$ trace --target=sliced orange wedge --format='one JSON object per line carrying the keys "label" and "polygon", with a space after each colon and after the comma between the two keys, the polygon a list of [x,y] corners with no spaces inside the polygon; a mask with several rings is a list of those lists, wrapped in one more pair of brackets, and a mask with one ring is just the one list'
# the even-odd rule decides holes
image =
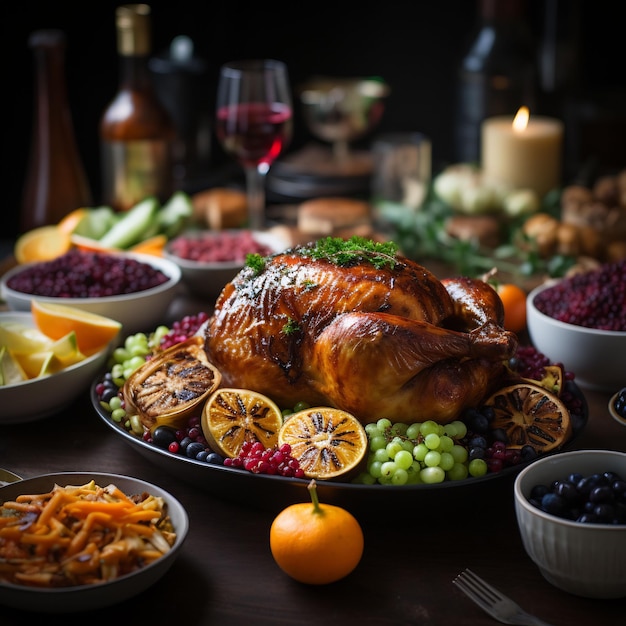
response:
{"label": "sliced orange wedge", "polygon": [[56,225],[49,225],[36,228],[29,231],[20,236],[16,242],[14,248],[14,256],[19,264],[46,261],[51,260],[66,253],[72,246],[69,233],[65,232]]}
{"label": "sliced orange wedge", "polygon": [[74,330],[76,336],[79,350],[86,355],[94,354],[104,348],[118,335],[122,326],[120,322],[110,318],[81,310],[75,307],[59,304],[42,303],[34,298],[31,302],[31,312],[35,323],[40,332],[54,340],[60,339]]}

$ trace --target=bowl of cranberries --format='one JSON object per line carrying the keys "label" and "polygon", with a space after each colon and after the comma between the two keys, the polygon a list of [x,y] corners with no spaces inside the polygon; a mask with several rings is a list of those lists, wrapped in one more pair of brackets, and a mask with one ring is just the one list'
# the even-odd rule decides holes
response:
{"label": "bowl of cranberries", "polygon": [[167,319],[167,312],[180,286],[181,275],[180,268],[173,262],[156,256],[123,252],[90,252],[73,249],[65,254],[49,261],[19,265],[5,273],[0,282],[0,294],[12,311],[31,311],[31,300],[67,305],[119,321],[127,335],[151,328]]}
{"label": "bowl of cranberries", "polygon": [[624,386],[626,367],[626,259],[604,264],[591,271],[575,274],[556,281],[550,281],[532,290],[527,297],[527,323],[529,335],[533,345],[553,362],[561,363],[570,371],[575,373],[577,383],[584,388],[612,393]]}
{"label": "bowl of cranberries", "polygon": [[228,229],[226,230],[205,230],[189,231],[182,233],[168,242],[163,252],[163,257],[178,265],[182,274],[182,281],[193,295],[207,299],[215,299],[227,283],[232,280],[244,266],[249,254],[256,254],[264,257],[284,250],[289,245],[283,238],[269,231],[256,231],[245,229]]}
{"label": "bowl of cranberries", "polygon": [[626,597],[626,453],[608,450],[576,450],[542,457],[531,463],[517,475],[514,486],[514,501],[519,530],[525,550],[547,581],[566,592],[585,597],[606,599]]}

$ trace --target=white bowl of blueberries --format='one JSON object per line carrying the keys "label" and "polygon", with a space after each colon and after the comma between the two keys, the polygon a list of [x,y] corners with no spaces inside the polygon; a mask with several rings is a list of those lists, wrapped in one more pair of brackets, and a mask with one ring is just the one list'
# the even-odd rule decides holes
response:
{"label": "white bowl of blueberries", "polygon": [[519,530],[525,550],[547,581],[564,591],[581,597],[611,599],[626,597],[626,453],[608,450],[578,450],[556,454],[538,459],[522,470],[516,478],[514,488],[514,501]]}

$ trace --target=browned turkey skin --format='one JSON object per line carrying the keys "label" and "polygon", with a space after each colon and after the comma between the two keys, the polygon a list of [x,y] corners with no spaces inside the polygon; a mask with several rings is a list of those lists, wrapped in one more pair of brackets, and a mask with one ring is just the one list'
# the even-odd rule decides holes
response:
{"label": "browned turkey skin", "polygon": [[407,422],[431,419],[443,424],[457,418],[465,407],[478,405],[504,371],[504,361],[514,355],[518,338],[502,328],[503,306],[494,289],[482,281],[466,278],[438,280],[432,273],[413,261],[398,256],[394,268],[378,269],[365,259],[349,266],[338,266],[327,260],[303,256],[298,248],[269,258],[260,274],[247,266],[223,289],[208,325],[205,345],[208,358],[222,373],[222,385],[253,389],[269,396],[284,408],[303,401],[313,405],[333,406],[351,412],[364,423],[386,416],[389,420]]}

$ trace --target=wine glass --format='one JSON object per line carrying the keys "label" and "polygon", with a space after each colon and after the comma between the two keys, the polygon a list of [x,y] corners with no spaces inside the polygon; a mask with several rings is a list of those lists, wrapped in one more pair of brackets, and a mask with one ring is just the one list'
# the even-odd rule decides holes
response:
{"label": "wine glass", "polygon": [[253,59],[227,63],[221,67],[217,91],[216,134],[224,150],[235,158],[244,167],[248,202],[249,227],[255,230],[265,228],[265,177],[271,165],[291,139],[293,112],[286,65],[280,61],[268,59]]}

